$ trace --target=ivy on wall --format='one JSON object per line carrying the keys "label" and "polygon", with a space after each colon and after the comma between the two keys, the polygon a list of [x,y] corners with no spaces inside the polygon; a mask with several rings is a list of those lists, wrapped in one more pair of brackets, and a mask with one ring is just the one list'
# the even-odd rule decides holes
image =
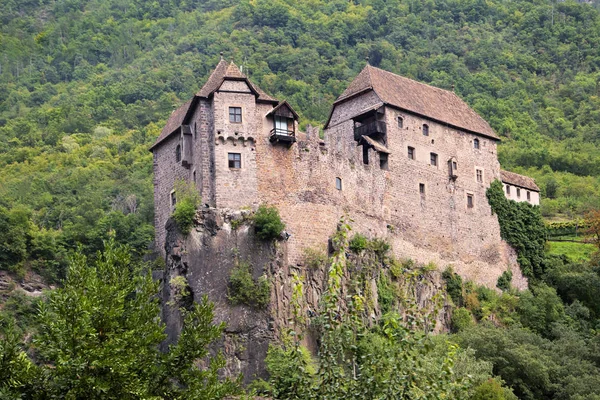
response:
{"label": "ivy on wall", "polygon": [[543,222],[539,207],[525,202],[516,202],[505,197],[502,183],[496,179],[488,189],[486,194],[493,213],[497,215],[500,226],[501,236],[506,241],[517,251],[519,264],[524,275],[528,277],[538,277],[542,274],[543,264],[546,228]]}

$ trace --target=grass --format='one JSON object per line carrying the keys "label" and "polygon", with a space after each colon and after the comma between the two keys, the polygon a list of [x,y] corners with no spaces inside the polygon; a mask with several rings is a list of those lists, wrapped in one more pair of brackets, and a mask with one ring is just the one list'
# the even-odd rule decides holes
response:
{"label": "grass", "polygon": [[563,242],[547,241],[547,253],[553,255],[565,255],[571,259],[572,261],[589,260],[592,253],[596,251],[596,247],[592,244],[581,243],[571,242]]}

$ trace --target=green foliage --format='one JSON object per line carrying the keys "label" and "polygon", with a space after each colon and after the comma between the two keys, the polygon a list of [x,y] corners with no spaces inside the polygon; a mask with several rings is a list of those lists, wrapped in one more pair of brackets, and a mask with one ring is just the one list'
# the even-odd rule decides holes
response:
{"label": "green foliage", "polygon": [[279,399],[301,399],[308,395],[312,381],[316,373],[315,364],[308,350],[302,346],[293,346],[290,342],[286,345],[282,346],[270,346],[265,361],[270,377],[271,392],[267,393]]}
{"label": "green foliage", "polygon": [[0,317],[0,398],[5,399],[17,399],[26,394],[30,396],[33,394],[32,387],[32,383],[39,372],[38,369],[28,357],[21,345],[21,336],[13,321]]}
{"label": "green foliage", "polygon": [[511,391],[506,388],[502,386],[501,382],[497,379],[491,379],[491,378],[476,387],[473,393],[469,399],[472,400],[518,400],[516,396]]}
{"label": "green foliage", "polygon": [[452,315],[451,322],[451,326],[452,332],[459,332],[473,325],[473,318],[471,313],[468,309],[460,307],[462,308],[457,308],[453,310]]}
{"label": "green foliage", "polygon": [[222,358],[212,358],[207,368],[199,369],[194,362],[208,355],[208,346],[221,335],[224,325],[212,326],[212,305],[205,299],[185,313],[184,327],[177,344],[172,346],[167,353],[161,353],[158,346],[165,338],[164,327],[159,320],[158,285],[149,274],[142,273],[142,266],[132,261],[128,249],[109,242],[104,252],[92,263],[82,254],[76,255],[70,265],[64,287],[50,293],[49,301],[40,308],[41,326],[35,342],[44,366],[43,392],[50,396],[81,398],[133,398],[157,396],[183,399],[192,398],[219,399],[237,390],[237,385],[229,381],[219,382],[217,377],[218,369],[224,366]]}
{"label": "green foliage", "polygon": [[258,237],[263,240],[273,240],[278,239],[285,228],[285,224],[281,220],[278,210],[274,207],[268,207],[264,205],[260,205],[254,216],[255,229]]}
{"label": "green foliage", "polygon": [[177,197],[177,201],[172,215],[179,228],[180,231],[185,234],[189,233],[193,225],[196,212],[201,200],[199,194],[199,192],[194,183],[189,184],[182,180],[178,180],[175,185],[175,192]]}
{"label": "green foliage", "polygon": [[539,207],[533,206],[526,202],[515,202],[506,198],[503,191],[503,184],[497,180],[491,184],[487,191],[487,197],[493,212],[497,215],[500,226],[501,236],[517,251],[519,264],[524,275],[531,277],[539,276],[542,274],[545,243],[545,227],[540,214]]}
{"label": "green foliage", "polygon": [[359,233],[356,233],[349,242],[349,249],[353,252],[357,254],[358,254],[367,249],[369,241],[366,236],[363,235]]}
{"label": "green foliage", "polygon": [[521,293],[517,309],[522,324],[543,336],[549,335],[553,324],[559,322],[564,322],[565,317],[564,306],[555,289],[541,283],[534,285],[530,285],[530,290]]}
{"label": "green foliage", "polygon": [[237,260],[235,265],[230,274],[228,288],[228,299],[234,304],[243,304],[255,307],[260,309],[264,308],[269,304],[271,289],[268,278],[263,275],[257,281],[253,278],[250,263]]}
{"label": "green foliage", "polygon": [[497,282],[496,287],[503,291],[506,291],[510,290],[511,286],[512,279],[513,275],[511,270],[506,270],[499,276]]}
{"label": "green foliage", "polygon": [[382,314],[386,314],[391,312],[397,296],[395,292],[394,287],[391,282],[389,277],[385,273],[381,273],[377,281],[377,287],[378,303]]}
{"label": "green foliage", "polygon": [[324,267],[327,263],[328,258],[324,250],[320,249],[310,248],[306,248],[304,251],[304,262],[307,267],[315,270]]}
{"label": "green foliage", "polygon": [[463,303],[463,286],[462,279],[459,274],[454,273],[452,267],[448,267],[442,272],[442,277],[446,283],[446,290],[448,294],[452,299],[455,305],[460,307]]}

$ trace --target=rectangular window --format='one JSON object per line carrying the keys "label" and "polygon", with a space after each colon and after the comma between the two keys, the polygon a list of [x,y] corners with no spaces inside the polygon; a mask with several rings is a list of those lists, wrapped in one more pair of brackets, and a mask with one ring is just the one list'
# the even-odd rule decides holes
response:
{"label": "rectangular window", "polygon": [[425,194],[425,184],[421,183],[419,185],[419,191],[422,196],[426,195]]}
{"label": "rectangular window", "polygon": [[404,122],[402,117],[399,116],[397,119],[398,123],[398,126],[401,130],[403,127],[403,122]]}
{"label": "rectangular window", "polygon": [[517,198],[520,198],[520,188],[517,188],[516,190]]}
{"label": "rectangular window", "polygon": [[380,168],[384,170],[388,170],[388,154],[384,153],[379,153],[380,157]]}
{"label": "rectangular window", "polygon": [[412,147],[408,147],[408,157],[409,159],[414,160],[415,158],[415,149]]}
{"label": "rectangular window", "polygon": [[509,185],[506,185],[506,191],[507,195],[510,195],[511,194],[510,187]]}
{"label": "rectangular window", "polygon": [[242,121],[242,111],[241,107],[229,107],[229,118],[230,122],[235,123],[241,123]]}
{"label": "rectangular window", "polygon": [[527,201],[530,201],[531,200],[531,196],[529,191],[527,191]]}
{"label": "rectangular window", "polygon": [[242,168],[241,167],[241,154],[239,153],[228,153],[228,160],[229,168],[238,169]]}
{"label": "rectangular window", "polygon": [[438,155],[435,153],[430,153],[430,161],[431,165],[436,166],[438,165]]}
{"label": "rectangular window", "polygon": [[336,178],[336,189],[338,190],[342,190],[342,182],[341,178],[337,177]]}
{"label": "rectangular window", "polygon": [[177,192],[173,191],[170,194],[170,198],[172,208],[173,207],[175,206],[177,201],[176,198],[176,193]]}
{"label": "rectangular window", "polygon": [[476,176],[477,182],[482,183],[483,183],[483,171],[479,169],[477,169],[476,172]]}
{"label": "rectangular window", "polygon": [[369,163],[369,148],[368,146],[363,144],[363,163],[366,165],[370,164]]}
{"label": "rectangular window", "polygon": [[474,206],[474,196],[471,194],[467,194],[467,207],[469,208],[473,208]]}

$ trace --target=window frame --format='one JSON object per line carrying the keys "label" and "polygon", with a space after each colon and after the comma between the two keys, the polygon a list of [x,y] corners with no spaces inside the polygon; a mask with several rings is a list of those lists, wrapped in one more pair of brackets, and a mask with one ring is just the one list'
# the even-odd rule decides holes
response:
{"label": "window frame", "polygon": [[181,162],[182,158],[181,144],[177,144],[175,151],[175,154],[176,162]]}
{"label": "window frame", "polygon": [[242,164],[241,153],[234,153],[228,152],[228,165],[230,169],[240,169],[242,168]]}
{"label": "window frame", "polygon": [[529,191],[525,192],[527,193],[527,201],[531,201],[531,192]]}
{"label": "window frame", "polygon": [[476,169],[476,181],[479,183],[483,183],[483,170],[481,169]]}
{"label": "window frame", "polygon": [[419,192],[422,197],[424,197],[426,193],[426,188],[425,183],[419,183]]}
{"label": "window frame", "polygon": [[474,198],[474,194],[470,193],[467,193],[467,209],[473,209],[474,207],[474,202],[475,202]]}
{"label": "window frame", "polygon": [[473,148],[479,150],[480,148],[480,142],[478,138],[475,138],[473,142]]}
{"label": "window frame", "polygon": [[340,177],[336,177],[336,182],[335,180],[336,185],[336,189],[340,191],[344,190],[343,189],[343,182],[341,178]]}
{"label": "window frame", "polygon": [[404,118],[402,116],[398,116],[397,118],[398,128],[400,129],[404,129]]}
{"label": "window frame", "polygon": [[439,162],[439,158],[437,153],[431,152],[430,153],[430,165],[437,167],[438,167]]}
{"label": "window frame", "polygon": [[177,202],[176,190],[172,190],[169,195],[169,200],[171,208],[173,208],[176,206]]}
{"label": "window frame", "polygon": [[407,149],[407,154],[409,159],[411,160],[415,160],[416,158],[416,150],[414,147],[408,146]]}
{"label": "window frame", "polygon": [[517,188],[516,191],[517,198],[520,198],[520,188]]}
{"label": "window frame", "polygon": [[[229,122],[232,123],[240,124],[243,122],[242,113],[242,107],[238,106],[230,106],[229,109]],[[239,121],[237,120],[238,118],[239,116]],[[239,109],[239,114],[238,112]]]}
{"label": "window frame", "polygon": [[429,136],[429,125],[427,124],[423,124],[422,127],[422,132],[423,136]]}
{"label": "window frame", "polygon": [[507,184],[506,187],[506,194],[510,196],[511,194],[510,185]]}

